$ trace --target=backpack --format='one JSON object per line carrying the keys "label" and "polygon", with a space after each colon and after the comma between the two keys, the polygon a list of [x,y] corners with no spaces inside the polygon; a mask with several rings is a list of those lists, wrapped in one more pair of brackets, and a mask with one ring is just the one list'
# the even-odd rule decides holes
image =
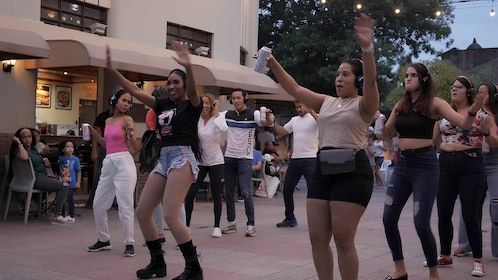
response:
{"label": "backpack", "polygon": [[142,147],[140,151],[139,159],[140,163],[140,172],[151,172],[155,167],[159,158],[160,154],[160,144],[157,137],[156,132],[152,130],[148,130],[143,133],[142,139]]}

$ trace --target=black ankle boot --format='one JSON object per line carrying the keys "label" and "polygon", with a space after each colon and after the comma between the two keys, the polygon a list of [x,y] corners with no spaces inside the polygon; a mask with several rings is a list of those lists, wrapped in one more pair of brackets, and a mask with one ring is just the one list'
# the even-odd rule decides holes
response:
{"label": "black ankle boot", "polygon": [[[184,272],[183,272],[178,276],[171,280],[203,280],[203,274],[202,270],[198,261],[198,256],[196,251],[196,247],[193,246],[191,241],[187,242],[189,243],[179,245],[185,259],[185,263],[186,263]],[[187,256],[187,254],[190,250],[191,254],[193,251],[193,255]]]}
{"label": "black ankle boot", "polygon": [[146,241],[147,246],[150,252],[151,260],[149,264],[144,268],[137,271],[136,274],[139,279],[150,279],[154,274],[157,278],[161,277],[165,277],[167,273],[167,269],[166,264],[164,260],[163,252],[161,246],[160,239],[152,241]]}

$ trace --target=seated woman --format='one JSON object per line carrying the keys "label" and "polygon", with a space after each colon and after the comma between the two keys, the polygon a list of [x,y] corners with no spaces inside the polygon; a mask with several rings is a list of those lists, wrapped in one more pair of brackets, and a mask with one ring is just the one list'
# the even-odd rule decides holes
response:
{"label": "seated woman", "polygon": [[58,180],[47,176],[46,171],[46,167],[50,167],[50,163],[48,159],[41,156],[35,149],[35,138],[32,132],[29,128],[21,128],[16,131],[10,150],[10,156],[11,160],[16,159],[27,161],[29,159],[31,159],[36,177],[34,188],[42,191],[51,192],[56,192],[56,207],[52,221],[53,224],[68,224],[61,215],[64,200],[67,193],[67,188]]}

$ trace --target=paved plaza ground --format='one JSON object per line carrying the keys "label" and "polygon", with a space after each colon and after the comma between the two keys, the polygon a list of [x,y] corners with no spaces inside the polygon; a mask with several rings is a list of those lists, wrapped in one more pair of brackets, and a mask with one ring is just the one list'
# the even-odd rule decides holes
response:
{"label": "paved plaza ground", "polygon": [[[24,226],[19,212],[14,205],[10,210],[7,222],[0,222],[0,242],[2,251],[0,255],[0,279],[68,279],[77,280],[100,279],[136,279],[135,271],[148,263],[149,257],[146,247],[142,247],[143,239],[137,222],[135,223],[136,257],[123,257],[122,233],[117,210],[109,210],[112,250],[92,253],[87,252],[86,248],[97,240],[92,209],[76,208],[76,223],[69,225],[52,225],[46,215],[39,219],[31,216],[28,225]],[[192,235],[194,244],[198,246],[205,279],[229,280],[256,279],[266,280],[289,279],[317,279],[312,259],[307,229],[305,207],[306,189],[295,192],[296,215],[300,225],[296,228],[278,228],[274,225],[283,219],[283,198],[281,192],[277,198],[270,199],[254,197],[255,204],[257,236],[253,238],[245,237],[245,217],[243,203],[236,203],[238,232],[216,239],[211,237],[213,218],[212,203],[200,199],[196,202],[192,220]],[[393,262],[385,239],[382,218],[384,190],[375,189],[367,210],[359,226],[356,241],[360,264],[359,279],[384,279],[393,269]],[[420,243],[413,224],[411,199],[402,214],[399,226],[402,235],[406,264],[410,279],[428,279],[428,269],[422,266],[424,259]],[[483,261],[487,275],[483,279],[498,279],[498,259],[492,258],[490,250],[490,222],[487,203],[486,201],[483,222]],[[167,253],[165,257],[168,267],[168,275],[165,279],[171,279],[182,272],[184,266],[183,259],[170,232],[166,231],[167,242],[163,247]],[[476,279],[469,274],[472,268],[472,257],[455,258],[452,266],[439,268],[441,279]],[[437,236],[437,221],[435,209],[432,220],[432,229]],[[226,224],[226,211],[224,206],[221,227]],[[335,279],[341,279],[336,263],[335,268]],[[455,214],[454,222],[459,218]],[[455,212],[459,211],[458,203]]]}

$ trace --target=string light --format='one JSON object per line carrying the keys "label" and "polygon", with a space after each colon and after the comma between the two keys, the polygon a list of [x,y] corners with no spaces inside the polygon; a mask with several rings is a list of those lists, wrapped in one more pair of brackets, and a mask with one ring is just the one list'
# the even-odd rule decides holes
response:
{"label": "string light", "polygon": [[494,0],[492,0],[492,8],[490,14],[490,16],[494,17],[495,16],[494,5]]}

